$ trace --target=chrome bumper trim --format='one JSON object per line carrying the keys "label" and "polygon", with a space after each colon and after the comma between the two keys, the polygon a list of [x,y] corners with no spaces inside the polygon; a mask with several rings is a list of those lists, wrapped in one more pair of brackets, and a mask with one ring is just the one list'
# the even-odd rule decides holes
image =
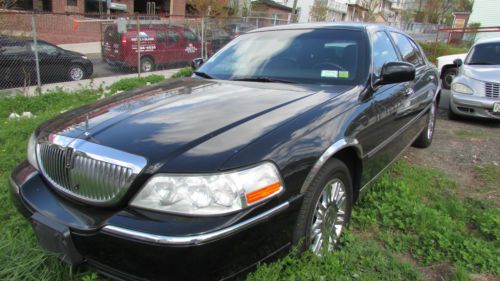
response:
{"label": "chrome bumper trim", "polygon": [[241,231],[269,218],[281,212],[289,207],[289,202],[285,202],[258,215],[249,219],[225,228],[215,231],[196,235],[184,236],[168,236],[158,235],[137,231],[111,225],[104,226],[102,229],[103,232],[127,238],[159,244],[182,245],[196,245],[218,240]]}
{"label": "chrome bumper trim", "polygon": [[455,104],[459,105],[463,105],[465,106],[481,108],[492,109],[494,103],[500,103],[500,99],[494,99],[482,96],[468,95],[464,94],[460,94],[452,91],[451,94],[451,98]]}

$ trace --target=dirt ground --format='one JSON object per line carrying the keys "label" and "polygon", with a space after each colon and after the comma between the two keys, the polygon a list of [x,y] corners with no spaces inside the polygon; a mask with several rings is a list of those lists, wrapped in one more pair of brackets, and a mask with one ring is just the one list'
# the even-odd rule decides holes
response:
{"label": "dirt ground", "polygon": [[[471,119],[449,120],[447,116],[447,110],[441,108],[438,115],[433,143],[428,149],[421,149],[411,148],[407,150],[404,156],[409,162],[429,167],[436,168],[444,172],[452,179],[457,180],[457,194],[466,197],[471,197],[489,201],[494,204],[500,204],[500,183],[494,187],[490,184],[485,184],[478,173],[478,168],[495,166],[499,168],[500,162],[500,121],[494,121]],[[499,171],[496,168],[492,171]]]}

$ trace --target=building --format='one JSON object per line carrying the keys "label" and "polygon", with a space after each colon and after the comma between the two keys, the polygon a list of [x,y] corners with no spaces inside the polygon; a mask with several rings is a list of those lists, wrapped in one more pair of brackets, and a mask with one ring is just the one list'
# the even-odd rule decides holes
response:
{"label": "building", "polygon": [[292,8],[286,5],[270,0],[257,0],[251,2],[251,17],[260,17],[267,19],[272,22],[272,26],[283,22],[287,23],[292,21]]}
{"label": "building", "polygon": [[186,8],[186,0],[18,0],[12,9],[31,11],[39,11],[55,13],[97,14],[107,14],[109,5],[109,14],[133,14],[135,13],[164,16],[172,15],[184,17]]}
{"label": "building", "polygon": [[[327,8],[327,12],[326,21],[345,21],[347,17],[348,8],[347,4],[349,0],[297,0],[297,10],[298,22],[303,23],[312,21],[311,14],[311,10],[314,5],[316,1],[321,1],[323,5]],[[294,0],[281,0],[279,3],[289,7],[293,7]]]}
{"label": "building", "polygon": [[[500,27],[500,4],[498,0],[475,0],[472,9],[472,11],[468,20],[469,25],[472,23],[480,23],[482,27]],[[475,38],[476,40],[481,39],[493,37],[500,37],[500,32],[491,32],[483,33],[479,32]]]}

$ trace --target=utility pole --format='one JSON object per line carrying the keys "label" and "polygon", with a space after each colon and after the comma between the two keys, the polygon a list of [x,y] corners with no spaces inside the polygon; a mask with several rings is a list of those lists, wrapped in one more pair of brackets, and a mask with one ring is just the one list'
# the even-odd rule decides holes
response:
{"label": "utility pole", "polygon": [[292,15],[295,15],[296,13],[296,11],[298,0],[294,0],[292,10]]}

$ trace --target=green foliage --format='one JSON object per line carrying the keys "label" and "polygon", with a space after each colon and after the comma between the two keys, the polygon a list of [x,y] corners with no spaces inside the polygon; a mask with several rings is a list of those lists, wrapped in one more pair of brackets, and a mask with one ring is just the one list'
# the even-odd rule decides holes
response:
{"label": "green foliage", "polygon": [[293,254],[287,256],[279,261],[274,263],[261,265],[258,270],[250,274],[247,278],[248,281],[266,280],[266,281],[281,280],[372,280],[423,280],[418,271],[406,262],[402,262],[379,244],[372,239],[361,239],[350,233],[346,233],[343,237],[342,242],[342,248],[335,252],[329,253],[322,257],[317,257],[308,252],[298,258]]}
{"label": "green foliage", "polygon": [[161,75],[153,75],[155,74],[143,77],[138,77],[128,78],[122,79],[114,83],[109,87],[110,93],[111,94],[113,94],[119,91],[126,91],[142,87],[146,85],[156,83],[161,81],[165,79],[165,77]]}
{"label": "green foliage", "polygon": [[470,272],[482,273],[487,272],[495,274],[500,274],[500,239],[498,239],[500,213],[498,208],[491,208],[471,199],[464,200],[456,198],[452,193],[455,183],[446,178],[442,173],[424,168],[411,166],[400,161],[392,170],[381,177],[373,187],[373,191],[367,195],[354,213],[354,224],[360,227],[364,231],[377,233],[377,237],[389,248],[397,252],[408,252],[425,265],[437,262],[450,261]]}
{"label": "green foliage", "polygon": [[179,78],[186,77],[190,76],[193,72],[192,68],[190,67],[185,67],[181,69],[178,72],[173,75],[172,74],[172,78]]}

